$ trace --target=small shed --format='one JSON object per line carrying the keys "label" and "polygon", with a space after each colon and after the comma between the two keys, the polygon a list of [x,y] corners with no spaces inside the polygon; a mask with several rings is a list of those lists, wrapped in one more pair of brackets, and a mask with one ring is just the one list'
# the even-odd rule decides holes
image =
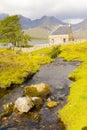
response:
{"label": "small shed", "polygon": [[72,31],[72,29],[71,25],[62,25],[60,26],[49,36],[49,40],[50,44],[61,44],[64,43],[62,44],[69,42],[69,41],[73,41],[74,39]]}

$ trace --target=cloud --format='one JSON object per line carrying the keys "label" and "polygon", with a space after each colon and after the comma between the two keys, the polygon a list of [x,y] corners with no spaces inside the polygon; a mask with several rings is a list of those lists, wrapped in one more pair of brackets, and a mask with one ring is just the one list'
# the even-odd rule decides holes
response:
{"label": "cloud", "polygon": [[12,15],[13,14],[21,14],[23,15],[31,18],[34,19],[38,18],[44,15],[52,16],[52,15],[56,16],[60,19],[75,18],[86,18],[87,16],[86,11],[87,13],[87,0],[4,0],[0,1],[0,13],[8,13]]}

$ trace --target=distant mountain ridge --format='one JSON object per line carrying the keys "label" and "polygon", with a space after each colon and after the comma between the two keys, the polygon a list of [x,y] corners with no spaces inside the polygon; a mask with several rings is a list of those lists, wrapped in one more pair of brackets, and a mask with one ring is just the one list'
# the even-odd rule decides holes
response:
{"label": "distant mountain ridge", "polygon": [[83,21],[77,24],[73,25],[74,30],[87,30],[87,19],[84,19]]}
{"label": "distant mountain ridge", "polygon": [[[44,16],[40,19],[38,20],[40,20],[40,24],[38,24],[38,26],[43,27],[43,28],[49,30],[47,31],[51,31],[55,26],[61,25],[60,24],[64,25],[66,23],[64,23],[55,17],[53,16],[47,17],[49,16]],[[33,21],[36,22],[36,21],[37,20]]]}
{"label": "distant mountain ridge", "polygon": [[[30,37],[35,37],[36,34],[36,38],[40,37],[41,34],[41,38],[43,35],[43,38],[47,38],[48,36],[49,35],[55,30],[57,29],[59,25],[66,25],[67,23],[66,24],[60,20],[53,16],[44,16],[38,19],[32,20],[31,19],[21,15],[19,15],[20,19],[20,22],[22,26],[22,28],[25,32],[26,33],[30,34],[32,36]],[[87,31],[87,19],[86,19],[81,22],[77,24],[72,25],[74,35],[76,36],[74,37],[78,37],[81,38],[79,37],[83,38],[81,37],[86,38],[87,36],[86,37]],[[0,20],[2,20],[8,16],[10,15],[8,14],[3,14],[5,13],[1,14],[0,15]]]}
{"label": "distant mountain ridge", "polygon": [[[21,24],[23,29],[33,28],[36,27],[34,28],[39,27],[41,27],[50,31],[52,27],[53,30],[53,27],[57,26],[56,27],[59,25],[64,25],[66,24],[57,18],[53,16],[44,16],[38,19],[32,20],[29,18],[22,15],[19,15]],[[87,19],[86,19],[81,22],[77,24],[73,25],[74,30],[78,30],[82,29],[82,30],[87,28]],[[2,20],[8,16],[10,15],[8,14],[3,13],[1,14],[0,15],[0,20]]]}
{"label": "distant mountain ridge", "polygon": [[[38,19],[32,20],[29,18],[25,17],[21,15],[19,15],[20,19],[20,22],[22,26],[22,30],[23,29],[25,33],[29,34],[33,39],[47,39],[48,38],[48,34],[49,36],[51,31],[52,32],[56,27],[57,29],[58,25],[63,24],[64,24],[64,23],[56,18],[57,17],[51,16],[44,16]],[[0,14],[0,20],[4,19],[6,17],[10,15],[6,14]]]}
{"label": "distant mountain ridge", "polygon": [[[25,17],[21,15],[19,15],[21,24],[23,29],[25,29],[37,27],[42,27],[46,29],[50,30],[50,27],[53,26],[58,26],[60,24],[66,24],[64,23],[60,20],[53,16],[44,16],[39,19],[32,20],[29,18]],[[1,14],[0,15],[0,20],[2,20],[6,17],[10,15],[8,14],[3,14],[5,13]]]}
{"label": "distant mountain ridge", "polygon": [[54,28],[53,27],[57,26],[61,24],[66,24],[64,23],[56,18],[57,17],[50,16],[52,17],[47,16],[43,16],[42,18],[34,20],[32,20],[28,18],[24,17],[21,15],[22,16],[18,15],[20,16],[20,21],[23,29],[33,28],[40,27],[41,27],[49,31],[50,31]]}

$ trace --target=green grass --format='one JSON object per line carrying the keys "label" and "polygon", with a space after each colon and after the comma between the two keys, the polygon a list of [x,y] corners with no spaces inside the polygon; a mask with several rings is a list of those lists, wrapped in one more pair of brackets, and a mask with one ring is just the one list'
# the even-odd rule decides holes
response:
{"label": "green grass", "polygon": [[[0,88],[5,88],[9,87],[13,84],[14,85],[22,84],[26,79],[28,77],[30,77],[39,70],[40,66],[44,64],[47,64],[53,61],[52,56],[55,53],[54,48],[55,47],[48,47],[50,48],[45,48],[35,51],[31,53],[24,53],[20,51],[15,51],[8,49],[0,49]],[[59,49],[57,46],[56,51],[56,57],[57,55],[57,49],[59,53]]]}
{"label": "green grass", "polygon": [[[0,49],[0,88],[5,88],[9,87],[13,84],[21,84],[25,81],[28,76],[30,76],[38,71],[40,67],[40,65],[47,64],[53,61],[53,59],[49,56],[46,54],[45,53],[47,53],[44,49],[42,50],[44,50],[44,55],[40,55],[41,51],[40,49],[37,54],[25,53],[18,51],[13,51],[9,49]],[[45,50],[49,52],[50,48],[46,48],[48,49],[47,50]]]}
{"label": "green grass", "polygon": [[38,56],[43,55],[45,55],[43,56],[47,55],[52,58],[53,58],[53,59],[57,57],[57,55],[59,55],[61,51],[60,48],[59,44],[58,46],[53,46],[49,48],[43,48],[39,50],[37,50],[31,53],[33,55],[40,55]]}
{"label": "green grass", "polygon": [[74,80],[75,81],[71,84],[70,89],[70,95],[68,96],[68,100],[66,105],[59,111],[60,116],[62,119],[67,128],[67,130],[83,130],[83,128],[87,127],[87,43],[81,43],[79,44],[71,44],[65,45],[61,47],[61,52],[60,57],[62,57],[66,59],[68,61],[82,61],[82,63],[78,68],[74,70],[72,74],[69,75],[69,78]]}

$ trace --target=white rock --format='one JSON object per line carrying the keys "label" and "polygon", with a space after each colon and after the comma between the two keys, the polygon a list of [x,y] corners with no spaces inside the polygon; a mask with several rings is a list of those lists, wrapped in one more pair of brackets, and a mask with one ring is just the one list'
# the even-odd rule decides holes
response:
{"label": "white rock", "polygon": [[32,97],[31,99],[34,101],[42,98],[36,97]]}
{"label": "white rock", "polygon": [[31,99],[32,98],[26,97],[19,97],[15,102],[15,106],[18,110],[19,111],[22,113],[24,112],[28,112],[34,105]]}
{"label": "white rock", "polygon": [[[36,88],[38,92],[40,92],[44,91],[44,90],[46,87],[46,85],[43,83],[34,85],[30,86]],[[49,86],[47,86],[47,87],[48,87]]]}

